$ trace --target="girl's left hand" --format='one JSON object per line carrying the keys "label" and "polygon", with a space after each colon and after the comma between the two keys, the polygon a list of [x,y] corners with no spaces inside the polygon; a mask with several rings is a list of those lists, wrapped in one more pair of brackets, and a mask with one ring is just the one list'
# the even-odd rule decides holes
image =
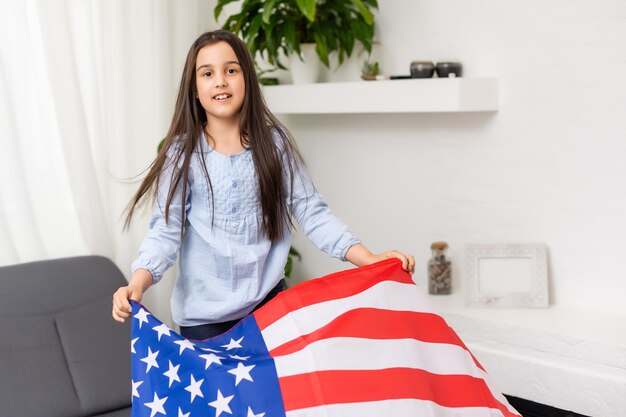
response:
{"label": "girl's left hand", "polygon": [[414,257],[410,255],[407,255],[396,250],[385,251],[379,254],[372,254],[365,246],[360,243],[357,243],[349,248],[345,256],[348,261],[359,267],[371,264],[388,259],[396,258],[401,260],[403,269],[412,275],[415,269],[415,264]]}
{"label": "girl's left hand", "polygon": [[396,250],[390,250],[374,255],[373,254],[374,260],[372,263],[388,259],[395,258],[402,260],[402,268],[408,272],[409,274],[413,275],[415,270],[415,261],[413,256],[405,254]]}

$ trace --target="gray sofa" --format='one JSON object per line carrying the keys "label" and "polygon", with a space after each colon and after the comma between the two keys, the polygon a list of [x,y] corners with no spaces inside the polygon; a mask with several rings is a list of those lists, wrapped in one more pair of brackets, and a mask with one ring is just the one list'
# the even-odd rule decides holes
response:
{"label": "gray sofa", "polygon": [[109,259],[96,256],[85,256],[0,267],[0,417],[78,417],[87,416],[126,417],[130,415],[131,386],[130,381],[130,331],[128,321],[123,326],[111,319],[111,301],[114,290],[126,282],[121,272]]}

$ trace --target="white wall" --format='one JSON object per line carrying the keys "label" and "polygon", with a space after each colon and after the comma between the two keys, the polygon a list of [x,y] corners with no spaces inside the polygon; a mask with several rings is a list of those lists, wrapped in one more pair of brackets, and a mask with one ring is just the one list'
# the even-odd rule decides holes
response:
{"label": "white wall", "polygon": [[[626,77],[626,3],[616,0],[594,1],[525,1],[395,0],[380,2],[376,29],[382,45],[375,51],[385,74],[407,73],[410,60],[461,59],[467,76],[500,76],[502,106],[498,113],[295,116],[280,116],[295,135],[317,185],[333,209],[374,252],[396,247],[414,254],[418,265],[415,280],[423,285],[431,240],[449,241],[455,266],[455,290],[462,291],[463,245],[468,242],[545,242],[549,249],[552,304],[626,315],[626,279]],[[300,234],[293,244],[303,252],[304,261],[296,266],[295,274],[302,279],[319,276],[351,266],[331,259],[316,249]],[[332,79],[359,78],[341,71],[328,77]]]}

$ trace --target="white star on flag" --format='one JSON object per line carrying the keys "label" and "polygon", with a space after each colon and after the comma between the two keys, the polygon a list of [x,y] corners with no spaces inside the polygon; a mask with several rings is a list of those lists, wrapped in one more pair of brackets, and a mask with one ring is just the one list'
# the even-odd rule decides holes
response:
{"label": "white star on flag", "polygon": [[153,330],[157,331],[158,335],[158,341],[160,341],[161,336],[165,334],[165,335],[170,336],[170,329],[165,324],[161,324],[161,325],[154,327]]}
{"label": "white star on flag", "polygon": [[230,350],[236,348],[240,348],[242,347],[240,343],[244,338],[243,335],[241,338],[235,341],[235,340],[231,338],[229,343],[226,345],[224,345],[220,346],[226,348],[226,350]]}
{"label": "white star on flag", "polygon": [[212,353],[209,354],[205,355],[200,355],[198,356],[206,360],[205,369],[208,369],[211,364],[216,363],[221,365],[222,364],[221,359],[225,359]]}
{"label": "white star on flag", "polygon": [[139,321],[139,328],[141,329],[142,324],[143,322],[148,323],[147,316],[151,313],[149,313],[143,308],[142,307],[134,317],[138,319]]}
{"label": "white star on flag", "polygon": [[182,382],[181,381],[178,375],[178,370],[180,366],[180,364],[175,366],[173,366],[172,362],[168,360],[169,364],[169,368],[168,371],[164,372],[164,376],[167,376],[169,379],[169,383],[168,387],[172,387],[171,386],[174,380],[180,382]]}
{"label": "white star on flag", "polygon": [[226,371],[236,376],[235,385],[236,386],[244,379],[253,382],[253,380],[250,375],[250,371],[255,367],[255,365],[245,366],[240,361],[236,368]]}
{"label": "white star on flag", "polygon": [[132,396],[135,397],[139,398],[140,396],[138,392],[138,388],[142,383],[143,385],[143,381],[138,381],[136,382],[131,380],[132,384]]}
{"label": "white star on flag", "polygon": [[248,412],[246,417],[264,417],[265,415],[264,411],[263,413],[255,414],[249,406],[248,408]]}
{"label": "white star on flag", "polygon": [[216,417],[219,417],[222,412],[226,412],[232,415],[232,412],[228,404],[233,399],[234,395],[228,396],[229,397],[224,397],[218,388],[217,395],[217,399],[207,405],[216,408]]}
{"label": "white star on flag", "polygon": [[139,337],[132,339],[131,342],[131,353],[136,353],[134,346],[137,341],[138,339],[139,341]]}
{"label": "white star on flag", "polygon": [[183,413],[180,407],[178,409],[178,417],[188,417],[190,416],[190,412],[186,413]]}
{"label": "white star on flag", "polygon": [[197,395],[198,396],[204,398],[202,393],[200,389],[201,384],[203,383],[204,379],[202,379],[198,381],[196,381],[192,373],[191,378],[191,384],[184,389],[191,393],[191,398],[190,402],[194,402],[193,401]]}
{"label": "white star on flag", "polygon": [[182,340],[174,341],[174,343],[179,345],[180,346],[179,355],[183,355],[182,354],[185,349],[195,350],[194,346],[189,340],[185,339]]}
{"label": "white star on flag", "polygon": [[159,368],[159,366],[156,360],[157,354],[158,356],[159,351],[153,352],[152,352],[150,347],[148,347],[148,356],[144,358],[141,358],[141,361],[145,362],[147,365],[146,374],[150,371],[151,367]]}
{"label": "white star on flag", "polygon": [[164,415],[166,414],[163,406],[165,402],[168,398],[166,397],[160,399],[157,394],[158,393],[154,393],[154,398],[152,402],[145,403],[144,405],[151,409],[152,410],[150,416],[150,417],[154,417],[156,413],[160,413]]}
{"label": "white star on flag", "polygon": [[242,356],[234,355],[229,355],[229,357],[233,359],[240,360],[244,361],[249,359],[250,357],[251,356],[240,357]]}

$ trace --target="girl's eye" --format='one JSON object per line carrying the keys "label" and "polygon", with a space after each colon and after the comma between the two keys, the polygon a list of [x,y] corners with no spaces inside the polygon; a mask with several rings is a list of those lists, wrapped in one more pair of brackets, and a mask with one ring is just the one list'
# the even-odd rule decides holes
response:
{"label": "girl's eye", "polygon": [[227,73],[229,74],[233,74],[237,72],[237,70],[233,68],[229,68],[228,70],[227,68]]}
{"label": "girl's eye", "polygon": [[212,74],[210,71],[209,72],[205,72],[203,75],[203,76],[208,77],[210,77]]}

